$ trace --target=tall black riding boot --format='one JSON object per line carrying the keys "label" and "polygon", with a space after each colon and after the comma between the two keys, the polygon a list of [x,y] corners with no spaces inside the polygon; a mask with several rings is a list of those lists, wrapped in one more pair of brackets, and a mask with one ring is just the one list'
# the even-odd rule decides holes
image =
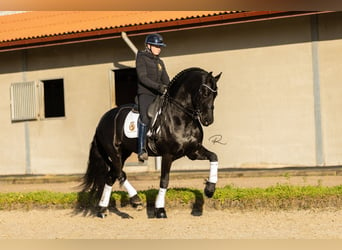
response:
{"label": "tall black riding boot", "polygon": [[147,129],[147,125],[143,123],[139,120],[138,123],[138,160],[142,162],[143,162],[148,159],[148,154],[146,148],[146,139]]}

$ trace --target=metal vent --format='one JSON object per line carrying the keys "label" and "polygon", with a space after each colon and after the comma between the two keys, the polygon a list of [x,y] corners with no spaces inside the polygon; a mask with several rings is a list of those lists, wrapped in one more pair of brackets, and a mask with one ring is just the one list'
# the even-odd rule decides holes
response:
{"label": "metal vent", "polygon": [[19,83],[12,83],[10,88],[11,100],[11,118],[13,122],[18,121],[37,120],[39,117],[39,98],[38,93],[39,89],[35,82],[21,82]]}

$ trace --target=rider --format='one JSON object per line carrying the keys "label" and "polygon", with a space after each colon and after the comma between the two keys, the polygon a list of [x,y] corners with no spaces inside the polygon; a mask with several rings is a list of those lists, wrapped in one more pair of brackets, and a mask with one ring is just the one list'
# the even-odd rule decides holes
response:
{"label": "rider", "polygon": [[148,159],[148,156],[146,148],[146,137],[147,129],[150,124],[150,119],[147,114],[149,105],[154,101],[157,95],[161,95],[166,93],[170,81],[164,63],[160,58],[161,48],[166,46],[161,35],[156,33],[145,36],[145,50],[137,52],[136,61],[136,68],[138,79],[138,86],[137,91],[139,112],[140,114],[138,124],[138,158],[140,162]]}

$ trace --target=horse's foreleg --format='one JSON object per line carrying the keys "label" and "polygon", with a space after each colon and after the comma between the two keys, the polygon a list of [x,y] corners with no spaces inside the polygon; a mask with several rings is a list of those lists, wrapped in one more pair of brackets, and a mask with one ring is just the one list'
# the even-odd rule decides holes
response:
{"label": "horse's foreleg", "polygon": [[160,182],[160,186],[158,194],[156,198],[155,205],[155,214],[156,218],[167,218],[166,212],[165,209],[165,198],[167,190],[169,183],[169,176],[172,160],[171,156],[163,156],[162,159],[162,164]]}
{"label": "horse's foreleg", "polygon": [[209,177],[205,184],[206,184],[204,191],[205,195],[210,198],[213,196],[216,188],[216,184],[218,179],[218,161],[211,161],[210,164],[210,170]]}
{"label": "horse's foreleg", "polygon": [[206,149],[205,147],[201,146],[199,149],[192,153],[187,156],[192,160],[209,160],[210,162],[210,167],[209,178],[206,180],[204,192],[207,197],[210,198],[213,196],[216,188],[216,184],[218,180],[218,158],[216,154]]}

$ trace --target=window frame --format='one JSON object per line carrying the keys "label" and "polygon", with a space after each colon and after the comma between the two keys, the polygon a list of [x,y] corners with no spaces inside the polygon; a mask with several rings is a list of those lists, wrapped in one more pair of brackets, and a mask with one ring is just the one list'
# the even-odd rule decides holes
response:
{"label": "window frame", "polygon": [[[52,78],[41,80],[30,81],[14,82],[10,84],[10,118],[12,123],[43,120],[50,119],[60,119],[66,117],[65,92],[65,81],[63,77]],[[46,112],[45,107],[46,107],[45,96],[45,83],[49,81],[56,81],[58,80],[62,80],[63,115],[50,116],[46,116]]]}

